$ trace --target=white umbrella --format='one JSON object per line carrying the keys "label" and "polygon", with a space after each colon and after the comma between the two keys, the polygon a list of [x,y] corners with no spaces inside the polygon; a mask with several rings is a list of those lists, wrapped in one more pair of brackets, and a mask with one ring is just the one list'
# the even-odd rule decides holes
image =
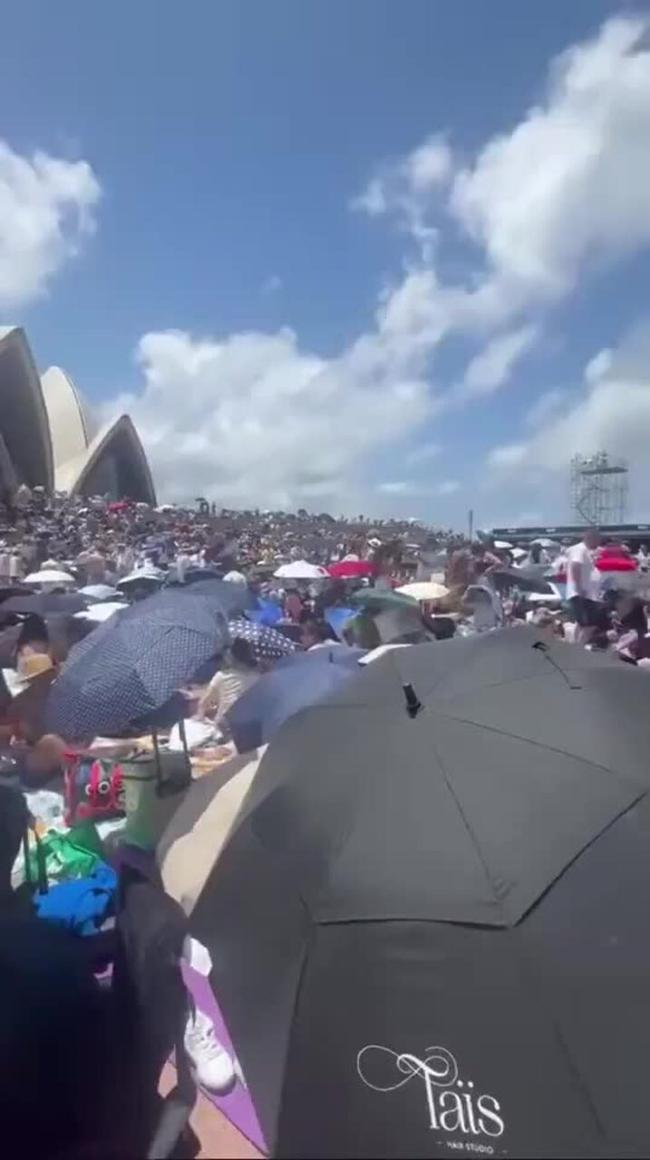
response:
{"label": "white umbrella", "polygon": [[116,587],[119,589],[131,584],[142,583],[161,584],[166,574],[161,570],[154,567],[146,568],[137,569],[128,575],[118,581]]}
{"label": "white umbrella", "polygon": [[494,543],[494,548],[501,550],[508,550],[512,549],[513,545],[509,542],[500,540],[496,540]]}
{"label": "white umbrella", "polygon": [[98,603],[83,611],[74,614],[76,618],[97,623],[102,623],[119,611],[129,606],[122,602],[111,601],[113,602]]}
{"label": "white umbrella", "polygon": [[558,546],[556,541],[546,537],[541,537],[543,538],[538,538],[532,541],[533,544],[537,544],[544,548],[549,548]]}
{"label": "white umbrella", "polygon": [[419,601],[432,601],[441,599],[447,596],[449,592],[448,588],[443,584],[433,581],[420,581],[406,584],[395,590],[399,593],[413,598]]}
{"label": "white umbrella", "polygon": [[34,585],[43,584],[75,584],[74,577],[70,574],[61,570],[49,569],[43,569],[43,570],[31,573],[25,578],[25,583]]}
{"label": "white umbrella", "polygon": [[109,585],[103,584],[96,584],[86,586],[81,589],[79,594],[91,600],[97,602],[103,602],[113,600],[119,597],[119,593],[117,589]]}
{"label": "white umbrella", "polygon": [[247,578],[243,573],[237,570],[233,570],[225,574],[223,578],[225,582],[247,585]]}
{"label": "white umbrella", "polygon": [[275,571],[274,576],[281,579],[308,580],[327,578],[329,574],[325,568],[308,562],[304,560],[299,560],[288,564],[282,565]]}
{"label": "white umbrella", "polygon": [[528,554],[526,550],[522,548],[512,548],[512,554],[515,560],[520,559],[524,557]]}

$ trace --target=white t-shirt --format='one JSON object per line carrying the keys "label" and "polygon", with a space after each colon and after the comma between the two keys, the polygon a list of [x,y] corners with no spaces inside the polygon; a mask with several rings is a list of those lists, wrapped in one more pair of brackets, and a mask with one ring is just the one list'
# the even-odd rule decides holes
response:
{"label": "white t-shirt", "polygon": [[[567,600],[579,595],[595,600],[599,599],[600,591],[600,585],[599,576],[593,562],[592,553],[585,543],[581,541],[569,549],[566,554],[567,579],[566,590],[566,596]],[[579,572],[579,580],[577,585],[573,578],[572,571],[577,564]]]}
{"label": "white t-shirt", "polygon": [[207,690],[202,699],[203,714],[213,720],[215,724],[219,724],[228,710],[242,694],[256,682],[261,675],[259,671],[232,666],[226,669],[218,670],[211,679]]}

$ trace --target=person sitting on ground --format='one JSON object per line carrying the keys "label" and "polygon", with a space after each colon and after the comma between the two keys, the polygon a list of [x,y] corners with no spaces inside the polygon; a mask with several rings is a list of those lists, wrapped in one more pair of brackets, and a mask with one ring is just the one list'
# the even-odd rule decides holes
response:
{"label": "person sitting on ground", "polygon": [[320,620],[313,617],[305,620],[302,625],[301,640],[303,647],[307,652],[326,647],[339,646],[343,643],[338,640],[330,627],[324,620]]}
{"label": "person sitting on ground", "polygon": [[228,653],[224,654],[223,662],[210,681],[198,704],[196,716],[211,719],[215,725],[221,725],[225,714],[243,692],[247,690],[259,677],[261,671],[255,659],[250,643],[238,637],[233,643]]}
{"label": "person sitting on ground", "polygon": [[453,617],[439,611],[435,611],[435,602],[432,602],[433,611],[428,611],[426,604],[421,613],[423,623],[425,627],[438,641],[450,639],[456,635],[456,623]]}
{"label": "person sitting on ground", "polygon": [[478,633],[502,626],[504,620],[503,606],[498,595],[487,583],[483,584],[478,583],[468,586],[464,596],[464,610],[471,618],[474,630]]}
{"label": "person sitting on ground", "polygon": [[648,621],[644,603],[640,598],[624,592],[616,599],[614,618],[620,632],[615,648],[621,658],[629,663],[637,664],[641,661],[648,661],[650,657],[650,638],[648,634]]}

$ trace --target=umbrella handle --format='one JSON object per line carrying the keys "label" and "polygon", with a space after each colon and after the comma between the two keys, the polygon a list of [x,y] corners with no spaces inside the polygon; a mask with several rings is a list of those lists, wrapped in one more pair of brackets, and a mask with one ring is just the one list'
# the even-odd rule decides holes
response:
{"label": "umbrella handle", "polygon": [[164,790],[161,766],[159,744],[157,731],[155,728],[152,732],[152,736],[156,774],[156,793],[158,797],[164,796]]}

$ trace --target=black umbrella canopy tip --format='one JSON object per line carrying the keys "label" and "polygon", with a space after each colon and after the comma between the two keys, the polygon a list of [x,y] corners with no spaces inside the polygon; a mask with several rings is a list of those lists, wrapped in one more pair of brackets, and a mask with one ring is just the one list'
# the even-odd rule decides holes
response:
{"label": "black umbrella canopy tip", "polygon": [[406,702],[407,713],[411,719],[414,719],[423,707],[411,683],[404,683],[403,690]]}

